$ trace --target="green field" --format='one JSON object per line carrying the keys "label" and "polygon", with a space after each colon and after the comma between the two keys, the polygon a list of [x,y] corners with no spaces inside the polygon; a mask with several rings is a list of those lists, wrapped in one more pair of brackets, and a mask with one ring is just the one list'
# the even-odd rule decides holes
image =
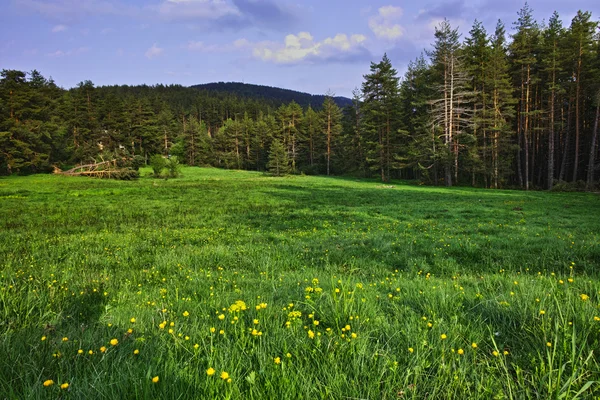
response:
{"label": "green field", "polygon": [[366,180],[296,176],[274,178],[258,173],[184,167],[182,178],[169,180],[151,179],[145,169],[139,181],[117,181],[44,175],[0,178],[0,398],[147,399],[244,398],[418,399],[600,398],[600,199],[597,194],[508,191],[413,186],[399,181],[388,185]]}

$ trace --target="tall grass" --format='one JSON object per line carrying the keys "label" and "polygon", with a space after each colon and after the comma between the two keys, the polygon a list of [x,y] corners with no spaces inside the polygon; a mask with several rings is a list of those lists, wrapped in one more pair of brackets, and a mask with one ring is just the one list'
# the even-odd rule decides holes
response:
{"label": "tall grass", "polygon": [[52,176],[9,177],[0,181],[0,398],[218,398],[521,399],[525,398],[584,399],[600,397],[598,350],[600,325],[598,266],[600,262],[600,202],[597,195],[422,187],[395,182],[390,188],[373,181],[295,176],[274,179],[257,173],[184,168],[182,178],[167,181],[145,177],[133,183]]}

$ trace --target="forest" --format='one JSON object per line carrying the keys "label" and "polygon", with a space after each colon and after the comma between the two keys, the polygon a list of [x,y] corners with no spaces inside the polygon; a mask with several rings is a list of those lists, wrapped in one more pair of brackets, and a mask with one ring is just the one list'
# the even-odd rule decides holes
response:
{"label": "forest", "polygon": [[400,76],[386,55],[378,62],[373,62],[360,87],[353,92],[352,103],[340,109],[330,92],[320,104],[309,105],[248,95],[242,87],[235,93],[175,85],[135,86],[97,86],[87,80],[68,90],[60,87],[37,71],[2,70],[0,81],[0,174],[25,174],[51,171],[53,166],[63,168],[110,155],[141,156],[146,163],[151,155],[177,156],[186,165],[266,171],[273,151],[282,152],[285,172],[294,173],[375,177],[385,182],[394,179],[412,179],[435,185],[468,185],[491,188],[550,189],[556,187],[592,190],[598,183],[600,168],[598,153],[598,126],[600,115],[600,34],[590,12],[578,11],[569,25],[555,12],[547,21],[537,22],[530,7],[525,5],[510,29],[500,20],[491,33],[477,19],[464,39],[446,19],[436,29],[431,48],[409,64],[405,76]]}

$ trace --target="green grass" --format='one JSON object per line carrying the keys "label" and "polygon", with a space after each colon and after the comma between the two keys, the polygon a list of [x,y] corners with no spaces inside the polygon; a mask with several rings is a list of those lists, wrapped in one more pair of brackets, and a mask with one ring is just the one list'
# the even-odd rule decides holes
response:
{"label": "green grass", "polygon": [[[597,194],[525,192],[413,186],[397,182],[387,185],[365,180],[295,176],[275,179],[258,173],[184,167],[181,179],[160,180],[147,177],[131,182],[43,175],[0,178],[0,398],[126,399],[131,398],[187,399],[192,398],[471,399],[538,398],[549,399],[600,398],[600,280],[600,199]],[[231,382],[219,378],[222,371],[228,372]],[[230,307],[242,300],[246,310]],[[55,384],[45,388],[42,382],[52,379]]]}

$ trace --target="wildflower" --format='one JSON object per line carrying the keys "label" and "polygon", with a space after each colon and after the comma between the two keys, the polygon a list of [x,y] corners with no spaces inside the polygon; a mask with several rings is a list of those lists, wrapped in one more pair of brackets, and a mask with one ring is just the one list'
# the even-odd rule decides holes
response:
{"label": "wildflower", "polygon": [[496,357],[499,356],[499,352],[495,350],[491,353]]}
{"label": "wildflower", "polygon": [[188,317],[189,316],[189,312],[188,311],[184,311],[183,314],[184,317]]}
{"label": "wildflower", "polygon": [[475,349],[478,347],[476,343],[474,341],[471,346],[474,350]]}
{"label": "wildflower", "polygon": [[154,383],[158,383],[159,381],[159,376],[156,376],[152,378],[152,382]]}
{"label": "wildflower", "polygon": [[457,352],[459,355],[463,355],[464,354],[464,350],[461,348],[459,348]]}
{"label": "wildflower", "polygon": [[111,339],[110,343],[112,346],[116,346],[118,344],[118,340],[116,338],[112,338],[114,339]]}
{"label": "wildflower", "polygon": [[132,334],[133,332],[133,330],[132,329],[128,329],[127,332],[128,334]]}
{"label": "wildflower", "polygon": [[581,294],[580,297],[582,301],[587,301],[589,298],[589,296],[585,294]]}
{"label": "wildflower", "polygon": [[228,380],[229,378],[229,374],[227,372],[223,371],[222,372],[220,376],[220,378],[224,380]]}
{"label": "wildflower", "polygon": [[171,323],[170,321],[170,327],[174,327],[175,325],[176,324],[172,321]]}
{"label": "wildflower", "polygon": [[314,320],[313,323],[315,326],[318,326],[320,322],[318,320]]}
{"label": "wildflower", "polygon": [[440,338],[442,339],[440,340],[443,340],[447,339],[447,335],[445,334],[441,334]]}
{"label": "wildflower", "polygon": [[82,354],[85,352],[81,349],[79,349],[78,352],[78,354]]}
{"label": "wildflower", "polygon": [[139,355],[140,352],[139,349],[135,349],[133,352],[134,355]]}
{"label": "wildflower", "polygon": [[198,349],[199,348],[199,344],[195,343],[197,344],[194,344],[193,348],[194,346],[194,349]]}
{"label": "wildflower", "polygon": [[216,330],[216,328],[212,327],[210,329],[211,334],[212,332],[213,334]]}
{"label": "wildflower", "polygon": [[408,350],[411,354],[412,353],[414,352],[414,349],[411,347],[409,347]]}
{"label": "wildflower", "polygon": [[344,329],[347,331],[350,331],[351,329],[350,325],[346,325]]}
{"label": "wildflower", "polygon": [[43,382],[43,386],[46,387],[52,386],[54,383],[54,381],[52,380],[47,380]]}
{"label": "wildflower", "polygon": [[206,372],[207,375],[210,376],[214,375],[216,371],[215,370],[215,369],[211,367],[207,369]]}
{"label": "wildflower", "polygon": [[173,329],[169,329],[168,332],[169,334],[173,334],[174,333]]}
{"label": "wildflower", "polygon": [[253,324],[257,325],[258,323],[259,325],[259,320],[258,319],[254,319],[253,322]]}
{"label": "wildflower", "polygon": [[545,313],[545,311],[544,310],[540,310],[539,314],[542,315],[546,314]]}
{"label": "wildflower", "polygon": [[219,334],[224,335],[225,332],[222,328],[219,332]]}
{"label": "wildflower", "polygon": [[224,314],[220,314],[218,317],[219,320],[224,320],[225,318]]}
{"label": "wildflower", "polygon": [[66,382],[62,384],[61,383],[60,388],[64,390],[68,389],[69,385],[69,383],[66,383]]}
{"label": "wildflower", "polygon": [[600,321],[600,317],[596,316],[594,316],[594,321]]}
{"label": "wildflower", "polygon": [[93,355],[94,354],[93,350],[89,350],[88,353],[89,355]]}
{"label": "wildflower", "polygon": [[354,340],[355,339],[357,338],[357,334],[356,333],[352,333],[351,336]]}
{"label": "wildflower", "polygon": [[106,350],[106,347],[105,346],[101,346],[103,347],[100,347],[100,350],[103,354]]}
{"label": "wildflower", "polygon": [[427,323],[428,328],[430,328],[434,325],[430,322]]}
{"label": "wildflower", "polygon": [[550,342],[548,342],[546,343],[547,347],[552,347],[552,343]]}
{"label": "wildflower", "polygon": [[291,353],[288,352],[286,355],[287,358],[291,358],[292,357]]}
{"label": "wildflower", "polygon": [[282,362],[281,361],[280,357],[275,357],[274,359],[274,363],[278,365]]}
{"label": "wildflower", "polygon": [[132,317],[130,320],[130,323],[135,323],[136,322],[136,318]]}
{"label": "wildflower", "polygon": [[41,341],[44,341],[48,338],[46,336],[42,336],[41,339]]}
{"label": "wildflower", "polygon": [[164,329],[166,325],[166,321],[163,321],[160,325],[159,323],[159,328],[162,329]]}
{"label": "wildflower", "polygon": [[68,341],[68,337],[63,337],[62,340],[63,342],[67,342]]}
{"label": "wildflower", "polygon": [[505,350],[503,353],[505,356],[510,354],[509,353],[509,352]]}
{"label": "wildflower", "polygon": [[308,337],[311,339],[313,339],[315,335],[313,331],[311,330],[309,330],[308,333]]}

